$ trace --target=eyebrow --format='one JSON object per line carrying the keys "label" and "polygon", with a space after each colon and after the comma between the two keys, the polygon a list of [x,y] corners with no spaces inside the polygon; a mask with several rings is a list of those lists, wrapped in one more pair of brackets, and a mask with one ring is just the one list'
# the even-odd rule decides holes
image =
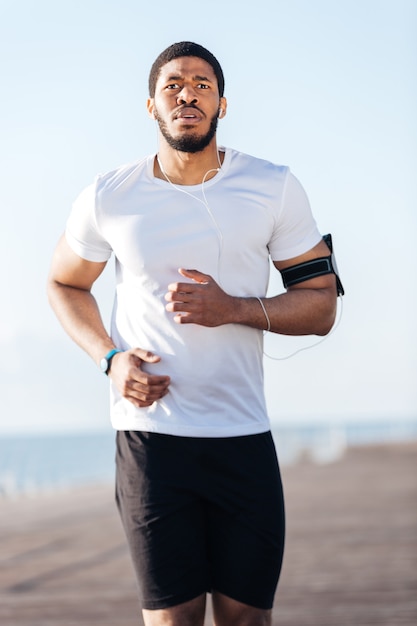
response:
{"label": "eyebrow", "polygon": [[[191,78],[195,81],[201,81],[211,83],[214,82],[208,78],[209,77],[198,75],[196,75]],[[179,80],[185,78],[181,75],[171,75],[167,77],[166,81]]]}

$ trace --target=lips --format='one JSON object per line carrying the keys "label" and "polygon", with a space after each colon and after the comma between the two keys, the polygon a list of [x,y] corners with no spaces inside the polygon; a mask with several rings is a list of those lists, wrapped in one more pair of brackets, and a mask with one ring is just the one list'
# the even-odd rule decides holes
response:
{"label": "lips", "polygon": [[201,112],[195,107],[185,107],[178,111],[175,116],[175,119],[187,120],[191,121],[196,120],[200,120],[202,116]]}

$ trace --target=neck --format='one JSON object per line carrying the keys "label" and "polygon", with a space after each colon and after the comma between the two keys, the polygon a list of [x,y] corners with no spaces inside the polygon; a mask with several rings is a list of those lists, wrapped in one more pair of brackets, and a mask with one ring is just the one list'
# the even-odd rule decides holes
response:
{"label": "neck", "polygon": [[214,141],[201,152],[193,153],[178,152],[163,142],[160,143],[160,148],[154,166],[154,173],[155,177],[165,180],[169,179],[170,182],[180,185],[196,185],[215,176],[218,170],[221,166],[224,154],[218,152],[217,143]]}

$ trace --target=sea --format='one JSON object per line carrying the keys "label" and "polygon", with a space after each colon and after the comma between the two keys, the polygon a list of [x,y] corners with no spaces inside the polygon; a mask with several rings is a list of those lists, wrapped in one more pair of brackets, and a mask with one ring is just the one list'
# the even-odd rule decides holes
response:
{"label": "sea", "polygon": [[[110,484],[114,481],[115,432],[110,427],[108,431],[26,435],[0,435],[0,498],[29,497],[43,493],[89,485]],[[417,440],[417,418],[402,420],[360,421],[341,423],[288,424],[278,425],[273,423],[272,430],[281,466],[297,463],[302,458],[307,458],[316,463],[329,463],[341,458],[348,447],[375,444]]]}

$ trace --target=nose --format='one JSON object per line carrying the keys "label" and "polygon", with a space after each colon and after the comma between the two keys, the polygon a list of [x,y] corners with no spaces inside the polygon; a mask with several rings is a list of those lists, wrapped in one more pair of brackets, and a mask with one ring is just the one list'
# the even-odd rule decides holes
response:
{"label": "nose", "polygon": [[194,104],[198,102],[197,93],[191,85],[184,85],[180,92],[178,93],[177,100],[178,104]]}

